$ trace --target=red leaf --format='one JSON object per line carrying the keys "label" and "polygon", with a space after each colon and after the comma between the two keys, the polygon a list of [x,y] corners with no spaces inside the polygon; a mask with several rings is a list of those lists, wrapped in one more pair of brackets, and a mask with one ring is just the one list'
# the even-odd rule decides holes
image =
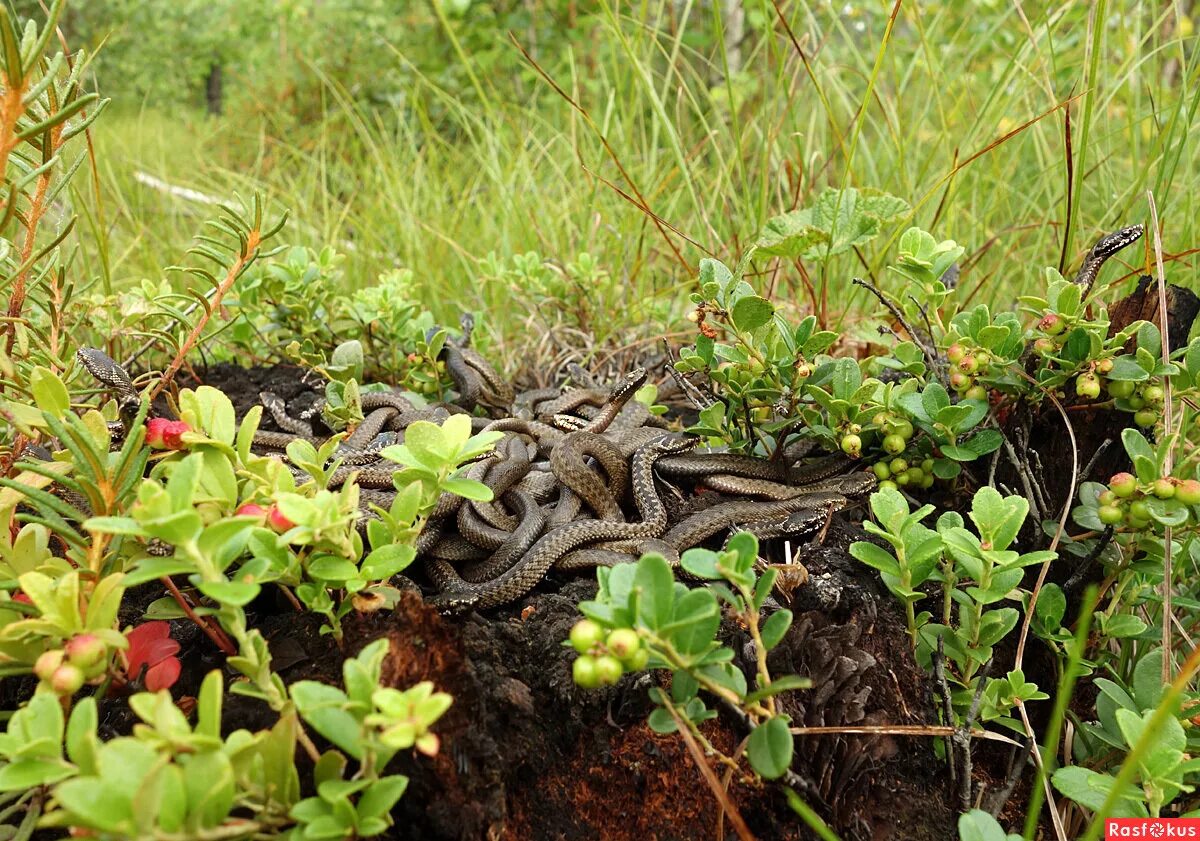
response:
{"label": "red leaf", "polygon": [[161,689],[169,689],[179,678],[181,670],[181,663],[177,658],[171,657],[158,663],[147,671],[144,682],[147,690],[155,693]]}

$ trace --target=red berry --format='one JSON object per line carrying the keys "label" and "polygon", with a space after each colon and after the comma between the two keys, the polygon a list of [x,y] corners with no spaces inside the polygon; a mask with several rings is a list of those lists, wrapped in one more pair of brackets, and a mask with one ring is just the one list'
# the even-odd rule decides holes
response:
{"label": "red berry", "polygon": [[235,516],[249,516],[262,518],[268,516],[268,510],[263,506],[253,503],[243,503],[235,512]]}
{"label": "red berry", "polygon": [[280,510],[277,505],[272,505],[267,514],[267,520],[272,529],[279,533],[283,533],[295,527],[295,523],[286,517]]}
{"label": "red berry", "polygon": [[1038,325],[1039,328],[1048,335],[1056,335],[1062,332],[1066,325],[1061,317],[1054,313],[1049,313],[1041,319]]}
{"label": "red berry", "polygon": [[184,433],[191,431],[190,425],[182,421],[175,421],[164,418],[151,418],[146,423],[146,441],[149,446],[156,449],[167,449],[176,450],[183,449],[185,445],[181,438]]}

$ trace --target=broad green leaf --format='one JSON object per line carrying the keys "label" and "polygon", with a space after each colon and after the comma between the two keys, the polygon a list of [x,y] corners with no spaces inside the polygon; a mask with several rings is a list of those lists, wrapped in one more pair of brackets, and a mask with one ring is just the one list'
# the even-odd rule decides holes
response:
{"label": "broad green leaf", "polygon": [[793,741],[786,718],[779,716],[775,716],[758,725],[750,734],[747,746],[747,755],[753,769],[765,779],[779,779],[790,767],[794,747]]}

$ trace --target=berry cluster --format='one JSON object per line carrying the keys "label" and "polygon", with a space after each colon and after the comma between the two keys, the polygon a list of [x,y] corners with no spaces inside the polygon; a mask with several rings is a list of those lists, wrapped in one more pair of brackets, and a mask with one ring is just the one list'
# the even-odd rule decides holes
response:
{"label": "berry cluster", "polygon": [[1174,499],[1187,506],[1200,505],[1200,481],[1193,479],[1181,480],[1171,477],[1158,479],[1150,483],[1140,484],[1134,475],[1122,472],[1111,477],[1108,487],[1098,495],[1099,506],[1097,514],[1101,522],[1110,526],[1124,525],[1136,530],[1144,529],[1150,525],[1151,517],[1147,497],[1152,497],[1163,500]]}
{"label": "berry cluster", "polygon": [[573,678],[577,685],[586,688],[593,688],[615,684],[625,671],[638,671],[645,668],[649,659],[649,652],[642,644],[637,632],[629,628],[619,628],[606,632],[598,623],[584,618],[573,626],[569,635],[570,644],[580,656],[575,659],[572,670]]}
{"label": "berry cluster", "polygon": [[1112,397],[1120,402],[1119,408],[1127,408],[1134,411],[1134,421],[1139,427],[1152,427],[1162,415],[1166,393],[1158,378],[1153,378],[1143,383],[1136,383],[1128,381],[1111,381],[1107,383],[1107,390]]}
{"label": "berry cluster", "polygon": [[881,446],[887,456],[870,466],[880,482],[880,488],[896,488],[900,487],[928,489],[934,483],[933,458],[922,458],[918,453],[906,452],[915,433],[914,425],[907,419],[883,410],[874,416],[873,421],[883,435]]}
{"label": "berry cluster", "polygon": [[987,390],[977,382],[977,378],[989,375],[993,360],[990,354],[980,348],[973,346],[969,340],[963,339],[949,346],[946,352],[947,358],[951,365],[949,384],[963,399],[987,400]]}
{"label": "berry cluster", "polygon": [[44,652],[37,660],[34,666],[34,673],[45,687],[60,695],[72,695],[80,690],[86,681],[96,678],[105,673],[109,652],[103,641],[94,635],[84,633],[69,640],[63,648]]}

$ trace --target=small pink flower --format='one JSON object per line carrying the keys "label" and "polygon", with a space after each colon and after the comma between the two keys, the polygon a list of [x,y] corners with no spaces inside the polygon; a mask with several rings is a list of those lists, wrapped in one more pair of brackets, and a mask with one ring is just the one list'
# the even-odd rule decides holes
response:
{"label": "small pink flower", "polygon": [[170,624],[162,620],[147,622],[125,633],[130,646],[125,654],[128,665],[127,674],[132,679],[136,679],[145,665],[146,669],[144,680],[145,688],[152,692],[168,688],[174,684],[181,672],[181,663],[175,655],[180,649],[180,644],[169,636]]}
{"label": "small pink flower", "polygon": [[147,431],[146,440],[151,448],[179,450],[184,448],[182,437],[183,433],[191,431],[190,426],[184,421],[174,421],[164,418],[150,418],[146,424]]}

